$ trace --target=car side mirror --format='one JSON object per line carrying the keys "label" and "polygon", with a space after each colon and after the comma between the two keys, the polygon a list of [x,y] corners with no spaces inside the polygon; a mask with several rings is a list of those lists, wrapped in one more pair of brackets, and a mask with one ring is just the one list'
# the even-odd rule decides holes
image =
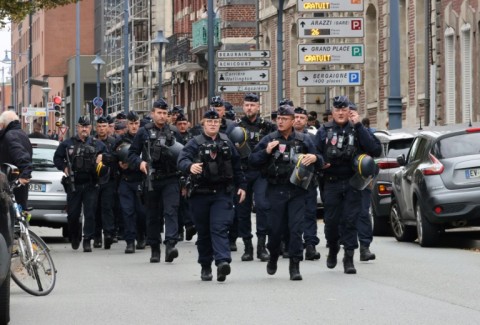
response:
{"label": "car side mirror", "polygon": [[403,153],[402,155],[400,155],[396,158],[398,163],[400,166],[404,166],[406,165],[406,161],[405,156]]}
{"label": "car side mirror", "polygon": [[8,183],[11,183],[15,181],[19,178],[20,172],[20,170],[15,166],[11,164],[5,163],[4,162],[0,168],[2,172],[6,175]]}

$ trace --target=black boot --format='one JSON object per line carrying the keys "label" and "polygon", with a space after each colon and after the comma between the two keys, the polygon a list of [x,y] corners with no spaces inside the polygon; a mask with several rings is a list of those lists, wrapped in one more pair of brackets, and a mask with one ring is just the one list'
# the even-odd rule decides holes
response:
{"label": "black boot", "polygon": [[178,251],[177,249],[173,243],[168,242],[166,245],[165,262],[173,262],[174,259],[178,257]]}
{"label": "black boot", "polygon": [[150,263],[159,263],[160,261],[160,253],[161,255],[160,245],[158,244],[151,246],[151,254]]}
{"label": "black boot", "polygon": [[90,239],[85,239],[84,237],[83,244],[83,251],[86,252],[92,252],[91,241]]}
{"label": "black boot", "polygon": [[212,274],[212,269],[210,265],[202,265],[201,272],[201,280],[204,281],[211,281],[213,277]]}
{"label": "black boot", "polygon": [[226,276],[230,274],[231,270],[230,266],[228,262],[220,262],[217,266],[217,281],[219,282],[223,282],[226,280]]}
{"label": "black boot", "polygon": [[110,249],[113,242],[113,237],[110,235],[105,235],[104,238],[104,249],[108,250],[109,249]]}
{"label": "black boot", "polygon": [[360,261],[364,261],[375,260],[376,257],[375,254],[370,252],[369,247],[364,246],[360,246]]}
{"label": "black boot", "polygon": [[305,251],[305,259],[308,260],[316,260],[320,259],[320,254],[316,249],[314,245],[307,245]]}
{"label": "black boot", "polygon": [[237,251],[236,238],[230,238],[229,241],[229,247],[230,251]]}
{"label": "black boot", "polygon": [[196,229],[194,225],[188,225],[187,227],[186,225],[185,236],[185,240],[189,241],[192,240],[193,236],[197,233]]}
{"label": "black boot", "polygon": [[353,259],[354,254],[354,250],[345,250],[345,254],[343,259],[344,269],[344,273],[349,274],[356,274],[356,270],[354,266]]}
{"label": "black boot", "polygon": [[135,249],[134,242],[127,242],[127,245],[125,250],[125,254],[131,254],[135,253]]}
{"label": "black boot", "polygon": [[329,252],[327,258],[327,267],[331,269],[335,268],[337,264],[337,255],[340,249],[339,245],[329,244]]}
{"label": "black boot", "polygon": [[299,267],[299,263],[301,263],[297,260],[292,258],[290,259],[289,270],[290,276],[290,280],[296,281],[297,280],[302,280],[302,277],[300,273]]}
{"label": "black boot", "polygon": [[288,246],[286,242],[284,241],[282,241],[281,244],[282,258],[287,259],[289,258]]}
{"label": "black boot", "polygon": [[253,259],[253,249],[252,240],[251,238],[247,239],[245,238],[243,239],[245,246],[245,251],[241,258],[242,261],[252,261]]}
{"label": "black boot", "polygon": [[136,249],[142,250],[145,249],[146,245],[145,239],[144,238],[142,239],[137,240],[136,247]]}
{"label": "black boot", "polygon": [[95,237],[94,240],[93,247],[96,248],[101,248],[102,246],[102,238],[101,236],[99,237]]}
{"label": "black boot", "polygon": [[257,258],[261,260],[262,262],[266,262],[269,261],[270,257],[268,252],[266,248],[266,237],[264,236],[260,236],[258,237],[257,250]]}
{"label": "black boot", "polygon": [[270,275],[274,275],[276,273],[277,269],[277,264],[279,256],[277,255],[272,255],[274,254],[270,255],[269,261],[268,261],[266,269],[267,269],[267,273]]}

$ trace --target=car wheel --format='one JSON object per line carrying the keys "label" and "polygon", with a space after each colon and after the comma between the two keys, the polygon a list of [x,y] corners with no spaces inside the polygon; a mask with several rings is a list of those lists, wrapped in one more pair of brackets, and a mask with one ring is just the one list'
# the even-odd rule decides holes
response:
{"label": "car wheel", "polygon": [[3,283],[1,284],[0,289],[0,324],[8,324],[10,320],[10,273],[9,271]]}
{"label": "car wheel", "polygon": [[393,234],[397,241],[402,242],[413,242],[417,237],[417,235],[414,227],[407,226],[402,222],[399,208],[397,203],[393,199],[392,201],[390,217],[390,223]]}
{"label": "car wheel", "polygon": [[419,201],[417,202],[415,208],[415,214],[417,225],[418,240],[420,245],[423,247],[430,247],[434,246],[438,244],[439,236],[440,236],[439,227],[430,223],[425,217],[422,212]]}
{"label": "car wheel", "polygon": [[375,210],[371,204],[369,210],[370,217],[372,221],[373,235],[376,236],[386,236],[390,235],[391,231],[388,224],[388,218],[384,217],[378,217],[375,212]]}

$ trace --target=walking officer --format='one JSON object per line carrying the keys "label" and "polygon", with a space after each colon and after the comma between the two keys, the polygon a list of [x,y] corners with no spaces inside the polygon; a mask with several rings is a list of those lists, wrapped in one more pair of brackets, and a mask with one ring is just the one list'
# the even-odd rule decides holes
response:
{"label": "walking officer", "polygon": [[261,168],[268,181],[267,198],[270,203],[270,209],[268,215],[268,242],[267,246],[270,253],[270,258],[267,264],[267,273],[271,275],[275,274],[277,270],[277,263],[281,250],[281,242],[286,226],[289,231],[289,241],[288,250],[290,261],[289,268],[290,280],[302,280],[298,263],[303,260],[303,243],[302,239],[305,208],[305,200],[308,194],[307,189],[313,176],[315,165],[322,166],[323,158],[316,153],[315,147],[310,137],[293,129],[294,119],[294,108],[288,105],[283,105],[278,108],[277,122],[278,130],[262,138],[248,159],[252,167]]}
{"label": "walking officer", "polygon": [[181,171],[190,175],[190,197],[191,211],[194,211],[193,218],[198,233],[196,243],[199,255],[198,262],[201,266],[201,280],[206,281],[212,280],[212,273],[211,264],[214,259],[217,269],[217,281],[223,282],[230,273],[231,253],[229,247],[228,231],[234,215],[233,208],[233,193],[239,196],[238,202],[242,202],[245,197],[245,179],[240,166],[240,158],[234,146],[225,134],[219,132],[221,121],[219,114],[214,110],[209,110],[203,115],[204,130],[202,134],[195,137],[189,141],[180,154],[178,160],[178,166]]}
{"label": "walking officer", "polygon": [[[121,210],[122,212],[124,229],[123,238],[126,242],[125,254],[130,254],[135,253],[135,249],[145,249],[146,225],[146,212],[143,203],[141,202],[143,174],[140,170],[131,168],[128,162],[128,151],[133,140],[139,129],[140,125],[140,118],[136,112],[130,111],[127,115],[127,131],[117,142],[115,146],[115,150],[119,164],[120,181],[119,182],[118,193]],[[135,240],[137,241],[136,247]]]}
{"label": "walking officer", "polygon": [[160,263],[160,245],[162,243],[161,232],[165,223],[165,243],[166,248],[165,261],[172,262],[179,255],[176,246],[178,233],[178,211],[180,194],[179,185],[179,173],[176,166],[176,158],[173,148],[176,142],[174,132],[167,123],[168,115],[168,104],[162,99],[155,101],[151,110],[151,115],[153,122],[148,123],[138,131],[129,150],[129,162],[134,169],[138,169],[145,174],[145,197],[147,212],[147,242],[151,247],[152,253],[150,263]]}
{"label": "walking officer", "polygon": [[344,246],[345,254],[343,260],[345,274],[355,274],[356,270],[353,262],[354,250],[358,248],[357,235],[357,219],[362,207],[362,194],[360,190],[352,185],[351,180],[355,173],[353,165],[356,155],[365,153],[373,157],[380,155],[382,150],[379,142],[375,140],[372,134],[362,125],[357,111],[349,108],[350,103],[347,96],[338,96],[333,99],[332,121],[322,125],[316,135],[316,144],[319,151],[325,158],[324,175],[324,211],[325,235],[329,249],[327,260],[327,268],[334,268],[337,263],[337,255],[340,249],[340,244]]}
{"label": "walking officer", "polygon": [[64,185],[67,195],[67,214],[68,226],[71,244],[74,250],[78,249],[81,239],[82,232],[81,225],[81,213],[83,208],[84,221],[83,236],[83,248],[84,252],[92,252],[91,241],[94,237],[95,227],[95,214],[98,191],[97,180],[108,172],[108,168],[102,164],[102,154],[106,149],[103,143],[90,136],[90,133],[92,128],[88,117],[80,117],[76,127],[77,135],[70,138],[60,143],[55,152],[54,157],[54,163],[57,168],[65,173],[62,183]]}

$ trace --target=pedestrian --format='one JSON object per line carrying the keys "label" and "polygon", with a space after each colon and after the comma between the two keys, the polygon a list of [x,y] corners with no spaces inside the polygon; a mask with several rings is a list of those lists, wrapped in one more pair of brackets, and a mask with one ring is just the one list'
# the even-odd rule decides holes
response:
{"label": "pedestrian", "polygon": [[72,247],[76,251],[79,247],[82,235],[82,224],[81,222],[82,210],[84,219],[83,236],[83,252],[92,252],[91,241],[94,237],[95,229],[95,215],[98,191],[98,178],[103,176],[108,172],[108,168],[102,164],[102,154],[106,149],[102,141],[99,141],[90,135],[92,128],[89,118],[81,116],[78,120],[76,127],[77,134],[61,142],[57,148],[54,155],[54,163],[57,168],[66,174],[62,180],[67,196],[67,215],[69,234]]}
{"label": "pedestrian", "polygon": [[211,264],[214,260],[217,267],[217,281],[223,282],[230,273],[231,252],[229,246],[228,231],[234,217],[233,206],[233,194],[237,195],[240,203],[245,199],[245,179],[240,166],[240,158],[234,146],[225,134],[219,133],[221,118],[215,110],[208,110],[203,117],[203,133],[191,139],[183,149],[178,159],[178,166],[181,171],[190,175],[191,183],[190,204],[195,226],[198,232],[196,245],[199,255],[198,262],[201,266],[201,281],[212,281],[212,271]]}
{"label": "pedestrian", "polygon": [[26,133],[21,129],[21,125],[18,117],[14,111],[4,111],[0,116],[0,164],[7,163],[15,165],[20,170],[19,180],[20,184],[25,185],[14,189],[14,193],[17,203],[21,206],[23,210],[27,210],[28,194],[28,184],[30,181],[33,168],[32,161],[32,146]]}
{"label": "pedestrian", "polygon": [[355,274],[356,270],[353,262],[354,250],[358,248],[357,233],[357,218],[361,211],[362,194],[360,190],[351,185],[350,180],[355,173],[353,164],[355,156],[362,153],[366,153],[373,157],[380,155],[382,149],[380,144],[376,142],[374,138],[366,128],[362,125],[357,111],[349,108],[350,102],[346,96],[338,96],[333,99],[332,121],[323,124],[317,133],[315,142],[319,152],[325,158],[324,175],[324,212],[325,234],[329,250],[327,258],[327,268],[335,268],[337,261],[337,255],[340,249],[340,244],[344,246],[345,254],[343,260],[345,274]]}
{"label": "pedestrian", "polygon": [[279,106],[277,121],[278,130],[263,137],[249,157],[249,162],[253,168],[260,168],[266,176],[268,183],[267,192],[267,198],[270,203],[270,208],[268,214],[268,242],[267,246],[270,253],[270,258],[267,264],[267,273],[271,275],[275,274],[277,270],[277,263],[281,250],[281,241],[286,227],[289,231],[289,239],[288,250],[290,261],[289,266],[290,280],[302,280],[299,264],[303,259],[303,244],[302,239],[305,208],[305,202],[308,192],[309,181],[313,176],[313,167],[323,165],[323,158],[317,154],[313,143],[309,136],[294,130],[294,108],[288,105]]}
{"label": "pedestrian", "polygon": [[28,138],[36,138],[45,139],[49,139],[49,137],[43,133],[42,126],[40,123],[36,122],[34,122],[33,125],[33,132],[28,135]]}
{"label": "pedestrian", "polygon": [[150,263],[160,263],[160,245],[162,243],[161,232],[165,223],[165,243],[166,248],[165,261],[171,262],[178,257],[178,251],[176,245],[178,238],[178,210],[180,193],[179,186],[180,174],[176,166],[176,158],[173,146],[176,142],[174,132],[167,123],[168,115],[168,104],[164,99],[155,101],[151,110],[151,115],[153,122],[147,124],[138,131],[129,149],[129,163],[134,169],[138,169],[146,175],[145,198],[147,210],[147,244],[151,246],[152,253]]}

